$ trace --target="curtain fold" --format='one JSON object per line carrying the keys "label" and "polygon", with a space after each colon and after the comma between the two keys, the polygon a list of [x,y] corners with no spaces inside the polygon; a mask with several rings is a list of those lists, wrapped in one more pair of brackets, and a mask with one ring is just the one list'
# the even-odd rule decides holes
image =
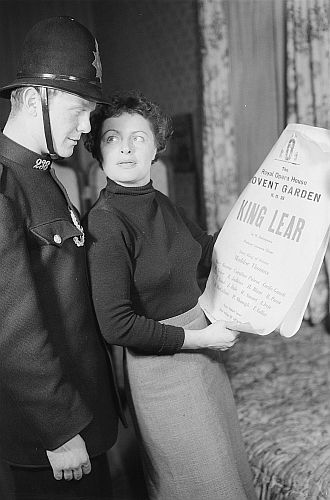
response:
{"label": "curtain fold", "polygon": [[231,96],[234,113],[235,135],[237,147],[237,167],[239,192],[242,191],[261,164],[278,138],[284,127],[285,81],[285,36],[284,5],[283,0],[228,0],[228,18],[229,44],[231,67]]}
{"label": "curtain fold", "polygon": [[221,226],[237,198],[261,164],[278,138],[284,127],[285,83],[285,19],[284,0],[198,0],[198,18],[201,41],[202,98],[203,120],[203,162],[204,192],[207,224],[210,231]]}
{"label": "curtain fold", "polygon": [[287,0],[287,122],[297,122],[322,127],[329,128],[330,122],[330,41],[329,18],[329,0]]}
{"label": "curtain fold", "polygon": [[204,192],[207,228],[212,232],[218,229],[223,223],[237,197],[237,179],[232,112],[229,93],[230,83],[230,69],[228,47],[228,32],[223,0],[198,0],[198,18],[201,43],[203,129],[203,170]]}

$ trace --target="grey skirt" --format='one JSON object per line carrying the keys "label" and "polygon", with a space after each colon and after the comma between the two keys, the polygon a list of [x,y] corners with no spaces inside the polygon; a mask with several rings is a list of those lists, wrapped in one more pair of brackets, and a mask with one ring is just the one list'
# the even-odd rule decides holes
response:
{"label": "grey skirt", "polygon": [[[131,410],[142,454],[145,477],[150,500],[256,500],[251,474],[243,444],[231,388],[219,351],[210,350],[188,351],[166,356],[140,355],[126,349],[126,372],[130,394]],[[200,329],[207,326],[207,321],[198,304],[192,310],[162,322],[188,329]]]}

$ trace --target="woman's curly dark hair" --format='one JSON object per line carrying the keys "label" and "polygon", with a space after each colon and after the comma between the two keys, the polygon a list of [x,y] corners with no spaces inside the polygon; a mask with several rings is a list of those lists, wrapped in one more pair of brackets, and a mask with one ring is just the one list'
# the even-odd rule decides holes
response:
{"label": "woman's curly dark hair", "polygon": [[142,93],[135,91],[113,94],[110,99],[108,104],[98,104],[95,109],[91,114],[90,120],[91,124],[91,131],[83,136],[84,145],[88,151],[92,153],[93,157],[97,159],[101,167],[102,165],[102,157],[100,148],[102,124],[107,118],[120,116],[124,113],[139,114],[143,116],[151,125],[154,134],[157,151],[154,162],[158,159],[160,153],[166,149],[167,142],[172,134],[172,126],[171,119],[164,114],[158,105],[148,100]]}

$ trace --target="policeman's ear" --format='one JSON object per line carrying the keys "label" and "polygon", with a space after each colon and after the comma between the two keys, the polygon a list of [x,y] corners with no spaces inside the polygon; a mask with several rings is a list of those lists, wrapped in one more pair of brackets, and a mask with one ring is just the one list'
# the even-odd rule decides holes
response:
{"label": "policeman's ear", "polygon": [[26,110],[31,116],[36,117],[41,111],[41,101],[40,96],[37,90],[33,87],[28,87],[24,90],[22,98],[23,100],[23,105]]}

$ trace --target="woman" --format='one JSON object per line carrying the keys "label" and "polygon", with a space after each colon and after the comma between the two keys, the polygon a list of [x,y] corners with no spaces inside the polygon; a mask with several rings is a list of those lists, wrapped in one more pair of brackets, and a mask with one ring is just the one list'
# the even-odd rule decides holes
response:
{"label": "woman", "polygon": [[126,347],[126,370],[132,412],[141,446],[147,487],[151,500],[238,500],[255,499],[250,472],[243,446],[231,389],[220,354],[235,344],[238,332],[230,331],[222,321],[210,326],[198,304],[200,292],[196,278],[197,266],[201,263],[210,269],[213,246],[216,238],[208,235],[184,217],[166,196],[155,190],[150,179],[151,165],[165,147],[171,133],[169,121],[155,104],[149,102],[140,94],[120,94],[113,97],[110,105],[98,107],[91,117],[92,131],[86,136],[85,145],[99,162],[107,177],[107,185],[87,216],[86,229],[93,299],[102,334],[108,343]]}

